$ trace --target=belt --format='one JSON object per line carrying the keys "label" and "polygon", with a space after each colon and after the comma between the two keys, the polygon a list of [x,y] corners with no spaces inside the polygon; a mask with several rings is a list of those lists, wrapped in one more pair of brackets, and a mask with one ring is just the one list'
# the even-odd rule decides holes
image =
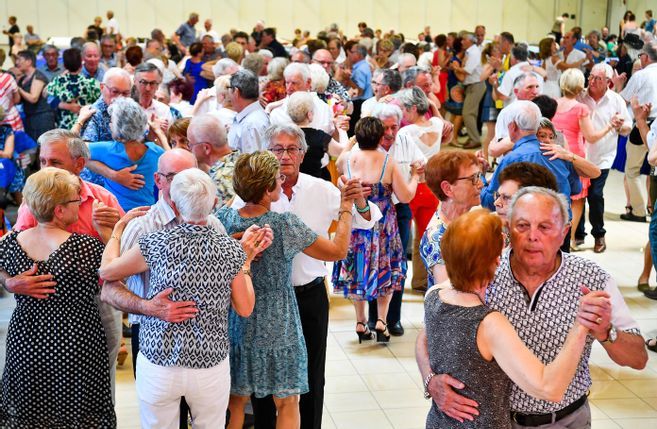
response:
{"label": "belt", "polygon": [[577,400],[564,408],[553,413],[541,414],[524,414],[513,412],[511,412],[511,419],[515,422],[522,426],[534,427],[548,424],[552,424],[562,419],[575,411],[583,405],[587,399],[587,393]]}
{"label": "belt", "polygon": [[323,285],[324,283],[324,277],[317,277],[317,278],[310,282],[306,284],[294,287],[295,293],[299,294],[305,292],[314,287],[321,284]]}

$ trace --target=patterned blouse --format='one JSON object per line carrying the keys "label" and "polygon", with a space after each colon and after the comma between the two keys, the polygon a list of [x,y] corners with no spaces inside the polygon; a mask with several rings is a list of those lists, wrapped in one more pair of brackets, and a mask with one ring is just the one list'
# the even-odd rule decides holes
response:
{"label": "patterned blouse", "polygon": [[[48,84],[47,89],[48,95],[56,98],[60,102],[71,103],[76,101],[81,106],[94,103],[101,95],[99,84],[95,79],[87,78],[80,74],[66,74],[57,76]],[[70,129],[74,124],[77,119],[78,115],[70,111],[60,109],[57,125],[59,128]]]}
{"label": "patterned blouse", "polygon": [[8,73],[0,71],[0,107],[4,108],[5,116],[4,118],[0,123],[10,125],[14,131],[24,131],[23,124],[18,111],[14,105],[13,100],[14,93],[18,93],[18,86],[13,76]]}
{"label": "patterned blouse", "polygon": [[209,169],[208,174],[214,182],[217,188],[217,196],[219,199],[219,203],[217,209],[222,207],[228,203],[235,195],[232,183],[233,179],[233,173],[237,159],[241,155],[239,151],[234,151],[220,159]]}
{"label": "patterned blouse", "polygon": [[447,226],[442,220],[439,215],[439,212],[436,212],[428,225],[426,230],[423,235],[420,242],[420,255],[428,271],[428,283],[430,288],[434,283],[432,269],[436,264],[445,265],[445,263],[442,257],[440,246],[442,238],[446,230]]}
{"label": "patterned blouse", "polygon": [[141,236],[137,242],[150,270],[150,279],[147,300],[168,288],[175,289],[169,298],[174,301],[195,301],[199,312],[196,317],[181,323],[172,324],[154,317],[146,316],[141,318],[139,343],[141,352],[153,364],[170,367],[174,366],[190,368],[209,368],[217,365],[227,358],[229,350],[228,327],[228,316],[231,303],[231,284],[247,258],[239,242],[225,235],[219,234],[210,225],[193,225],[184,223],[174,228],[155,232]]}

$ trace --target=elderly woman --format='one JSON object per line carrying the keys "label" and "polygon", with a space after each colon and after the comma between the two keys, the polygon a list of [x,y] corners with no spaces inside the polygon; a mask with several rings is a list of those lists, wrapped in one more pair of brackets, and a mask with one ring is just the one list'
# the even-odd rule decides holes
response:
{"label": "elderly woman", "polygon": [[[614,116],[606,126],[601,129],[595,129],[590,116],[591,112],[587,106],[576,99],[584,89],[585,80],[584,75],[579,69],[574,68],[565,70],[560,79],[560,86],[563,96],[557,100],[558,104],[557,111],[552,119],[555,129],[563,134],[566,140],[568,149],[576,156],[585,159],[585,143],[594,144],[611,132],[622,125],[622,118],[618,115]],[[582,186],[582,192],[576,195],[571,196],[572,218],[572,226],[578,225],[584,209],[584,201],[588,195],[588,189],[590,185],[590,178],[596,178],[600,173],[589,178],[578,172]],[[575,226],[571,230],[571,242],[574,250],[579,250],[575,244]]]}
{"label": "elderly woman", "polygon": [[229,234],[240,233],[255,224],[270,225],[274,235],[274,242],[251,267],[256,298],[254,314],[247,318],[233,312],[230,316],[230,331],[231,347],[230,351],[232,383],[230,405],[231,419],[228,427],[232,429],[243,428],[244,407],[252,393],[258,399],[272,394],[278,412],[277,428],[298,428],[300,424],[299,407],[299,395],[308,392],[307,356],[295,294],[291,282],[291,270],[293,257],[301,252],[315,259],[333,261],[343,258],[347,251],[351,226],[353,200],[343,199],[336,233],[332,241],[317,235],[293,213],[278,213],[270,211],[271,203],[279,199],[282,191],[280,187],[286,176],[280,174],[280,163],[270,151],[256,152],[241,155],[236,164],[233,179],[234,190],[246,205],[240,209],[223,208],[216,213]]}
{"label": "elderly woman", "polygon": [[285,67],[290,63],[288,59],[281,57],[276,57],[270,61],[267,67],[268,79],[266,84],[261,89],[261,103],[265,108],[267,104],[281,100],[287,96],[286,91],[284,77],[283,75]]}
{"label": "elderly woman", "polygon": [[99,84],[95,79],[85,77],[81,74],[82,68],[82,59],[80,50],[74,48],[63,51],[63,62],[67,73],[56,76],[46,87],[47,94],[55,99],[55,105],[59,110],[59,118],[57,124],[58,128],[70,129],[74,125],[77,120],[81,106],[92,104],[99,98],[101,94]]}
{"label": "elderly woman", "polygon": [[328,156],[338,157],[348,145],[348,136],[344,130],[339,131],[341,139],[340,143],[333,139],[332,136],[321,130],[310,127],[312,121],[314,108],[313,95],[308,92],[303,91],[293,93],[289,98],[287,106],[287,112],[293,122],[303,130],[308,147],[299,170],[314,177],[323,178],[330,181],[330,175],[325,168],[328,163]]}
{"label": "elderly woman", "polygon": [[428,271],[428,286],[444,283],[447,279],[447,273],[445,269],[445,263],[441,251],[441,240],[450,223],[474,207],[480,204],[480,192],[483,187],[481,167],[476,157],[473,153],[460,150],[441,152],[430,159],[425,168],[425,175],[427,186],[440,201],[440,206],[429,223],[420,241],[420,255]]}
{"label": "elderly woman", "polygon": [[197,116],[205,113],[209,113],[215,116],[228,128],[236,115],[236,111],[234,110],[229,96],[230,82],[231,75],[222,75],[215,79],[214,83],[214,87],[200,92],[194,105],[192,111],[192,116]]}
{"label": "elderly woman", "polygon": [[78,178],[63,170],[50,167],[41,170],[28,178],[24,191],[25,202],[38,223],[36,227],[20,232],[12,232],[0,242],[0,268],[8,273],[11,277],[26,273],[44,283],[39,298],[15,294],[16,308],[12,314],[7,336],[6,362],[2,382],[2,401],[0,405],[0,427],[117,427],[111,395],[107,345],[96,300],[100,287],[98,275],[103,249],[102,242],[89,236],[66,232],[68,228],[77,221],[80,202],[80,184]]}
{"label": "elderly woman", "polygon": [[[461,393],[478,403],[478,415],[474,421],[458,422],[444,413],[433,402],[426,421],[426,428],[510,428],[509,393],[512,381],[525,391],[536,398],[557,402],[561,400],[575,373],[586,342],[588,330],[576,320],[559,354],[549,365],[545,365],[526,346],[504,315],[485,306],[486,291],[495,274],[503,244],[501,219],[483,208],[463,215],[452,222],[442,238],[441,248],[451,286],[447,288],[432,287],[425,296],[425,323],[431,368],[439,373],[447,373],[463,382],[465,386]],[[562,208],[567,217],[567,204],[563,201]],[[558,194],[547,190],[557,199]]]}
{"label": "elderly woman", "polygon": [[182,220],[181,224],[171,229],[162,230],[141,237],[138,244],[119,257],[121,235],[127,223],[139,211],[133,211],[117,223],[104,253],[100,273],[103,279],[113,281],[150,270],[149,299],[168,289],[174,289],[169,298],[175,301],[192,301],[199,312],[192,318],[180,324],[169,323],[148,315],[141,319],[139,335],[140,352],[137,358],[136,384],[139,400],[142,427],[173,428],[178,427],[180,399],[183,395],[193,415],[194,425],[201,428],[224,427],[230,387],[228,317],[231,306],[241,317],[248,317],[253,310],[255,299],[251,276],[250,265],[255,255],[266,248],[271,242],[262,228],[241,243],[214,230],[206,221],[216,202],[216,189],[210,178],[200,170],[193,168],[176,174],[171,184],[171,199]]}
{"label": "elderly woman", "polygon": [[88,143],[92,160],[102,162],[106,168],[116,171],[129,167],[133,167],[132,174],[142,175],[143,185],[137,189],[125,187],[101,171],[95,171],[106,176],[105,187],[116,196],[122,208],[127,211],[137,206],[149,206],[155,203],[156,199],[154,192],[154,174],[157,170],[157,162],[161,154],[169,148],[166,138],[162,133],[159,126],[151,127],[156,133],[160,132],[160,140],[165,147],[163,148],[152,142],[145,142],[145,137],[149,128],[148,118],[146,112],[134,100],[125,98],[118,98],[109,106],[108,111],[111,117],[110,127],[114,141]]}
{"label": "elderly woman", "polygon": [[353,301],[356,314],[356,332],[360,341],[372,339],[373,336],[368,327],[365,309],[367,301],[376,300],[378,319],[375,326],[377,342],[389,342],[390,336],[386,322],[389,307],[393,292],[401,290],[405,277],[403,249],[398,229],[396,209],[392,199],[393,192],[401,203],[407,203],[414,197],[420,175],[415,164],[411,164],[411,177],[409,181],[395,161],[389,158],[389,153],[378,150],[384,134],[384,128],[380,119],[373,117],[367,117],[359,120],[355,128],[355,134],[359,149],[343,154],[338,161],[338,171],[350,178],[358,178],[371,190],[368,199],[378,206],[383,215],[372,230],[355,229],[352,233],[351,245],[347,258],[334,264],[333,277],[334,291],[342,294]]}

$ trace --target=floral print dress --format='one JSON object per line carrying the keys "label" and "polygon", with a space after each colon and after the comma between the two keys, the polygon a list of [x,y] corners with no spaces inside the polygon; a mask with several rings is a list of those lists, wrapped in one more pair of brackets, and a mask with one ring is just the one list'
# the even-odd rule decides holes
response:
{"label": "floral print dress", "polygon": [[[47,92],[49,96],[54,97],[60,102],[71,103],[76,102],[82,106],[92,104],[99,98],[101,94],[99,84],[95,79],[87,78],[80,74],[66,74],[55,77],[47,86]],[[57,123],[57,127],[66,129],[70,129],[76,122],[78,115],[70,111],[61,109],[60,108]]]}

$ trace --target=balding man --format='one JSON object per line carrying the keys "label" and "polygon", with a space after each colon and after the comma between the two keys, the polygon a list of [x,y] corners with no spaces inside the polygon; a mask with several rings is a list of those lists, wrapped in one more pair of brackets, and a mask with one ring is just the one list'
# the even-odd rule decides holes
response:
{"label": "balding man", "polygon": [[333,94],[338,96],[343,100],[350,101],[350,97],[343,85],[334,78],[334,66],[335,62],[330,52],[326,49],[319,49],[313,54],[312,63],[322,66],[329,76],[329,82],[325,91],[326,95]]}
{"label": "balding man", "polygon": [[83,64],[82,71],[82,75],[88,78],[92,78],[102,83],[106,69],[104,65],[100,63],[100,51],[98,45],[94,42],[88,42],[83,45],[82,52],[82,58]]}
{"label": "balding man", "polygon": [[201,37],[205,37],[206,35],[210,35],[212,38],[215,45],[220,41],[220,38],[218,34],[215,30],[212,30],[212,20],[207,18],[204,22],[204,30],[202,33]]}
{"label": "balding man", "polygon": [[230,127],[228,135],[228,140],[230,147],[237,150],[241,153],[249,153],[260,150],[266,150],[267,145],[264,134],[270,123],[269,118],[259,102],[259,84],[258,77],[251,71],[243,69],[233,74],[230,79],[229,98],[234,109],[237,113]]}
{"label": "balding man", "polygon": [[232,182],[234,167],[240,152],[231,148],[228,142],[224,126],[216,116],[208,114],[193,117],[187,130],[187,135],[190,150],[197,160],[199,168],[207,173],[212,179],[216,185],[219,200],[217,208],[229,203],[235,195]]}
{"label": "balding man", "polygon": [[[69,231],[94,237],[106,243],[110,238],[114,225],[124,213],[115,197],[108,191],[102,187],[80,179],[80,202],[77,222],[69,226]],[[74,132],[61,129],[54,129],[41,135],[38,140],[40,148],[39,160],[41,167],[57,167],[79,176],[90,156],[88,147]],[[108,345],[110,373],[113,394],[114,392],[116,362],[122,334],[120,314],[110,306],[99,303],[99,309]],[[5,287],[11,292],[35,297],[40,287],[39,277],[24,273],[12,279],[4,280]],[[14,229],[20,231],[36,227],[37,223],[29,208],[24,204],[19,208],[18,216]]]}
{"label": "balding man", "polygon": [[80,134],[85,141],[95,142],[112,140],[110,128],[110,116],[108,112],[108,108],[117,97],[130,97],[132,86],[130,75],[123,69],[114,67],[107,70],[100,85],[101,92],[101,96],[91,107],[96,111],[93,115],[85,124]]}
{"label": "balding man", "polygon": [[[293,123],[287,112],[287,108],[289,96],[298,91],[311,92],[311,78],[309,66],[307,64],[291,63],[285,68],[284,75],[286,87],[287,97],[283,99],[280,105],[272,110],[270,114],[270,122],[275,125],[288,124]],[[319,129],[332,136],[335,129],[333,122],[333,115],[330,107],[317,96],[316,93],[313,93],[313,101],[314,105],[313,114],[313,118],[308,127]]]}

